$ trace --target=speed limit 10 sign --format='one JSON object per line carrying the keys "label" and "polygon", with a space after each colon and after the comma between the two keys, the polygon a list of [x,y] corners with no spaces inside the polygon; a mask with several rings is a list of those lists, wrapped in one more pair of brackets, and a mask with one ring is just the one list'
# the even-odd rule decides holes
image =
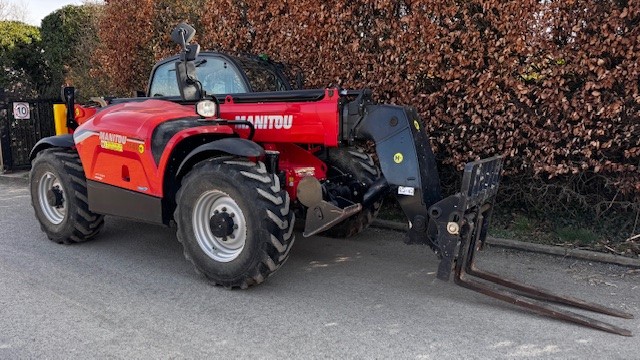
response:
{"label": "speed limit 10 sign", "polygon": [[25,102],[17,102],[13,103],[13,114],[15,119],[30,119],[30,108],[29,103]]}

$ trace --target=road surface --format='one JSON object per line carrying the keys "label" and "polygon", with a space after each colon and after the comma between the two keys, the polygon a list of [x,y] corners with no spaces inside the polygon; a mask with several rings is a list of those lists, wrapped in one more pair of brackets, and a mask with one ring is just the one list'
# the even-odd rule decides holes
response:
{"label": "road surface", "polygon": [[637,319],[626,320],[594,315],[635,332],[635,338],[622,337],[543,317],[436,279],[437,260],[427,247],[403,245],[401,233],[373,228],[352,239],[304,238],[299,233],[289,261],[262,285],[246,290],[231,291],[208,285],[184,259],[173,229],[108,217],[103,232],[93,241],[68,247],[48,242],[34,216],[26,186],[0,181],[0,359],[29,358],[221,358],[279,358],[484,359],[640,359],[640,274],[627,268],[490,248],[479,257],[481,266],[536,284],[634,313]]}

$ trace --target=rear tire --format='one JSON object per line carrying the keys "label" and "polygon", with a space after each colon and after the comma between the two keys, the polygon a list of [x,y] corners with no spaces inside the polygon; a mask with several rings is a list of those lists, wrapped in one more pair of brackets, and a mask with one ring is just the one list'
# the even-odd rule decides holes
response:
{"label": "rear tire", "polygon": [[88,205],[87,186],[85,175],[78,155],[75,150],[54,148],[44,150],[38,153],[32,164],[32,169],[30,173],[30,189],[33,207],[42,229],[50,240],[56,243],[72,244],[86,241],[97,235],[104,225],[104,216],[91,212]]}
{"label": "rear tire", "polygon": [[287,260],[294,238],[293,233],[294,215],[290,208],[289,194],[281,188],[278,177],[267,173],[264,163],[255,163],[242,159],[218,159],[205,161],[195,165],[182,181],[182,185],[177,195],[177,207],[174,216],[178,229],[177,233],[178,239],[183,245],[185,257],[193,263],[197,272],[204,274],[212,283],[229,288],[244,288],[261,283]]}
{"label": "rear tire", "polygon": [[[344,184],[355,182],[360,184],[361,191],[356,194],[350,193],[346,198],[355,203],[361,202],[364,192],[380,177],[380,172],[372,157],[356,146],[346,148],[329,149],[328,157],[325,161],[329,168],[327,175],[328,180],[333,183]],[[320,235],[339,238],[347,238],[358,234],[367,228],[377,215],[382,204],[382,198],[368,207],[363,207],[362,211],[356,214],[321,234]]]}

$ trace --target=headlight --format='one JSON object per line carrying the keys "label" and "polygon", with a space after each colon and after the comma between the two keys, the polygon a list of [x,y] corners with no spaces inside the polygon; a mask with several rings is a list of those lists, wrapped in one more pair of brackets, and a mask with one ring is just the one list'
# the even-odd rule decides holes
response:
{"label": "headlight", "polygon": [[201,116],[204,117],[216,117],[218,108],[217,105],[214,101],[208,100],[204,100],[199,102],[196,104],[196,113]]}

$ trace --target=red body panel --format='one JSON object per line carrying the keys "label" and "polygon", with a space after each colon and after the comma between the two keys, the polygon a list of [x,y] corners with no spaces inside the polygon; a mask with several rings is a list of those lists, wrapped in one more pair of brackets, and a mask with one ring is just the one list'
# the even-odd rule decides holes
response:
{"label": "red body panel", "polygon": [[[176,119],[197,117],[194,105],[184,105],[162,100],[148,100],[113,105],[100,111],[88,119],[76,130],[74,137],[87,179],[158,197],[163,197],[163,178],[171,151],[181,141],[191,136],[212,133],[231,136],[235,133],[245,138],[249,135],[249,129],[223,125],[199,126],[180,131],[169,140],[157,165],[151,151],[152,136],[155,128],[163,122]],[[310,175],[322,180],[326,175],[326,165],[310,152],[295,144],[337,147],[339,130],[338,107],[339,97],[336,90],[327,90],[324,98],[316,102],[234,103],[230,96],[220,105],[220,118],[228,120],[241,119],[251,121],[256,129],[253,140],[262,144],[267,150],[278,150],[281,154],[279,167],[286,173],[286,186],[292,198],[296,198],[295,190],[301,178]]]}
{"label": "red body panel", "polygon": [[94,107],[85,107],[77,104],[75,105],[74,106],[74,115],[75,119],[78,124],[82,124],[87,121],[90,117],[94,116],[97,112],[98,108]]}
{"label": "red body panel", "polygon": [[[253,140],[259,143],[284,143],[307,144],[320,144],[330,147],[338,146],[339,123],[338,110],[339,94],[335,89],[326,89],[324,98],[320,101],[306,102],[235,103],[230,95],[220,105],[220,118],[230,120],[248,120],[255,124],[256,132]],[[289,117],[291,127],[287,127],[287,119],[280,127],[277,119],[269,119],[274,116],[280,116]],[[239,134],[248,135],[248,130],[239,130]]]}
{"label": "red body panel", "polygon": [[[156,165],[151,152],[151,140],[154,129],[164,121],[180,118],[188,118],[197,116],[193,106],[183,106],[171,102],[158,100],[150,100],[142,102],[133,102],[115,105],[97,113],[76,130],[74,137],[87,179],[159,197],[163,194],[162,183],[164,170],[169,152],[164,152],[159,165]],[[192,135],[204,133],[219,133],[231,135],[234,131],[228,126],[211,125],[184,130],[174,135],[167,145],[169,150],[182,139]]]}

